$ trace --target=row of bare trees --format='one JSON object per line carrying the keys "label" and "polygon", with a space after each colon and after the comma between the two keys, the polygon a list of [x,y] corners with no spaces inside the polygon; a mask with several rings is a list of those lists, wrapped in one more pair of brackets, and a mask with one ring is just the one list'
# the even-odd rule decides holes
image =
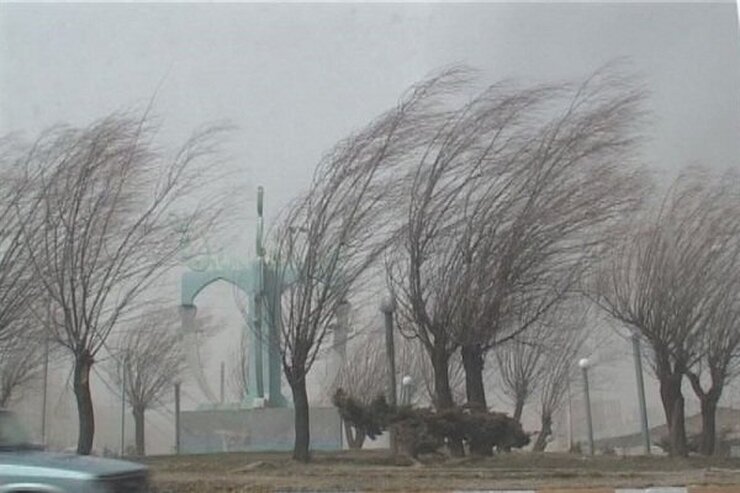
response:
{"label": "row of bare trees", "polygon": [[[215,177],[212,166],[222,129],[213,127],[197,132],[175,153],[166,153],[155,144],[157,128],[147,116],[115,114],[83,128],[53,127],[29,144],[14,135],[2,141],[0,216],[0,342],[14,340],[10,352],[15,359],[38,345],[39,332],[71,360],[79,421],[78,453],[88,454],[92,448],[95,424],[90,382],[92,366],[107,352],[126,357],[130,381],[157,377],[145,369],[132,369],[153,357],[154,347],[171,345],[168,332],[145,306],[157,299],[153,289],[170,269],[179,264],[183,234],[196,238],[215,227],[223,209],[208,191]],[[126,388],[138,422],[148,395],[138,395],[132,386]],[[113,348],[109,343],[112,334],[138,324],[129,335],[119,337],[121,348]],[[141,386],[151,395],[154,383]]]}
{"label": "row of bare trees", "polygon": [[[439,410],[456,406],[450,382],[450,361],[458,354],[464,370],[467,406],[488,408],[484,378],[485,362],[490,351],[526,333],[578,294],[582,283],[624,229],[622,222],[640,206],[644,181],[634,162],[643,95],[641,88],[609,66],[582,82],[521,87],[508,83],[495,84],[467,97],[474,80],[466,68],[448,69],[413,87],[398,105],[367,127],[339,144],[318,166],[311,189],[287,213],[273,235],[274,261],[282,266],[281,279],[287,287],[278,301],[284,371],[293,390],[296,409],[296,459],[308,460],[308,412],[305,395],[305,377],[330,328],[336,305],[361,290],[373,276],[384,276],[397,302],[395,321],[404,337],[415,339],[424,348],[433,373],[434,404]],[[461,443],[451,443],[452,453],[463,454]]]}
{"label": "row of bare trees", "polygon": [[[429,375],[433,406],[441,410],[459,405],[450,374],[459,361],[467,406],[487,410],[486,362],[494,359],[512,385],[524,373],[529,383],[513,392],[515,402],[539,389],[543,434],[547,435],[571,368],[549,352],[533,353],[530,342],[546,335],[551,349],[574,355],[583,339],[568,312],[586,295],[613,318],[637,331],[649,345],[675,454],[686,454],[682,386],[685,377],[701,401],[704,418],[703,452],[714,449],[714,413],[725,386],[738,372],[738,275],[740,216],[736,176],[717,179],[698,172],[683,173],[665,195],[651,191],[636,158],[641,126],[643,88],[609,65],[582,82],[526,86],[502,82],[478,90],[470,69],[449,68],[413,86],[393,108],[336,146],[321,159],[308,190],[285,209],[270,238],[265,282],[282,286],[258,308],[269,314],[279,333],[276,341],[295,407],[295,460],[310,460],[309,411],[306,377],[328,341],[339,307],[381,285],[395,293],[397,330],[424,351],[422,375]],[[198,132],[172,155],[155,146],[156,128],[148,119],[115,114],[82,129],[54,127],[29,145],[12,136],[2,140],[0,171],[0,343],[17,355],[36,327],[71,358],[80,426],[78,452],[90,453],[95,427],[89,375],[100,354],[115,354],[129,382],[151,381],[126,391],[136,414],[143,417],[144,402],[165,379],[145,369],[153,356],[142,341],[173,348],[167,324],[142,303],[156,301],[152,288],[182,259],[183,238],[199,238],[214,228],[221,216],[223,193],[209,193],[220,127]],[[176,351],[154,359],[173,362],[165,374],[176,372],[181,358]],[[462,443],[450,443],[452,454],[463,454]],[[108,342],[120,330],[117,348]]]}
{"label": "row of bare trees", "polygon": [[581,305],[566,305],[545,317],[520,336],[498,347],[495,352],[495,376],[502,393],[514,403],[513,418],[520,422],[525,405],[536,399],[540,421],[540,430],[533,447],[533,451],[545,451],[547,440],[553,433],[552,425],[555,414],[561,407],[576,369],[575,362],[591,333],[587,328],[588,309]]}
{"label": "row of bare trees", "polygon": [[309,191],[289,208],[272,236],[273,261],[278,273],[278,281],[285,285],[285,290],[275,299],[267,299],[268,312],[277,318],[273,321],[281,330],[279,345],[284,373],[291,388],[295,412],[295,441],[294,458],[301,461],[309,461],[309,414],[306,378],[332,326],[337,308],[363,287],[381,262],[383,253],[387,247],[395,210],[390,204],[399,198],[399,187],[393,184],[407,156],[422,151],[428,137],[426,128],[435,112],[435,101],[458,82],[445,74],[415,86],[397,106],[357,133],[338,144],[318,165]]}
{"label": "row of bare trees", "polygon": [[[433,405],[440,410],[460,405],[450,382],[451,361],[462,361],[466,406],[488,409],[485,362],[495,360],[499,377],[515,402],[514,416],[519,417],[528,396],[538,394],[542,429],[536,448],[543,448],[586,336],[584,316],[594,302],[603,312],[639,333],[648,343],[671,435],[673,455],[687,454],[681,384],[686,377],[703,405],[704,429],[701,450],[708,455],[714,448],[714,414],[723,389],[738,372],[740,339],[737,297],[740,219],[736,176],[715,177],[696,172],[683,173],[664,195],[638,163],[644,91],[635,80],[621,75],[618,66],[606,66],[582,82],[521,87],[510,83],[495,84],[467,97],[474,81],[469,70],[457,68],[444,71],[415,86],[394,109],[340,144],[318,165],[311,189],[287,213],[273,235],[275,257],[286,289],[273,306],[279,305],[283,366],[296,399],[296,459],[309,460],[305,377],[329,331],[337,304],[368,288],[370,280],[383,276],[396,301],[395,322],[402,335],[421,345],[432,376]],[[358,367],[378,358],[367,354],[354,357]],[[450,443],[452,454],[463,454],[461,443]]]}
{"label": "row of bare trees", "polygon": [[665,193],[660,194],[634,223],[617,248],[595,286],[596,300],[608,314],[634,331],[649,344],[653,369],[660,385],[660,396],[668,425],[672,453],[678,455],[688,454],[684,415],[683,381],[687,378],[700,401],[703,425],[700,451],[705,454],[713,454],[716,440],[715,416],[718,403],[724,389],[740,370],[740,299],[737,294],[740,281],[740,183],[734,173],[714,175],[695,169],[689,169],[676,178]]}

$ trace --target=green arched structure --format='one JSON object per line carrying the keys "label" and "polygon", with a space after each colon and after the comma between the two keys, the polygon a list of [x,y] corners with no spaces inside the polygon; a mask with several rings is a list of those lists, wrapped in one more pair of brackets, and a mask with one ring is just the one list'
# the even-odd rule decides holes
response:
{"label": "green arched structure", "polygon": [[[290,404],[281,392],[281,364],[279,348],[279,328],[272,322],[279,319],[279,315],[266,313],[265,299],[280,299],[277,291],[282,289],[273,268],[265,261],[262,243],[263,221],[262,211],[263,197],[263,189],[259,186],[257,203],[258,221],[256,244],[257,258],[245,266],[236,266],[198,270],[192,270],[183,274],[181,281],[181,312],[183,333],[183,337],[195,337],[195,300],[200,292],[216,281],[228,282],[247,295],[249,320],[244,328],[248,342],[248,384],[241,407],[286,407]],[[216,401],[203,377],[202,368],[193,368],[202,389],[212,401]]]}

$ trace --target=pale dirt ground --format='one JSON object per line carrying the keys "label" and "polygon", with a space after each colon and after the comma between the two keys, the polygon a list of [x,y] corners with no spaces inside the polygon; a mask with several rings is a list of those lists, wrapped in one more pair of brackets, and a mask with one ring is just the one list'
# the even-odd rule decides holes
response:
{"label": "pale dirt ground", "polygon": [[233,453],[195,456],[170,456],[150,458],[146,461],[152,468],[157,493],[176,493],[267,492],[279,490],[309,491],[395,491],[438,492],[455,489],[545,489],[554,493],[578,492],[587,488],[604,488],[611,493],[615,487],[632,487],[696,485],[698,493],[740,493],[740,459],[673,459],[662,457],[584,457],[565,454],[526,454],[514,453],[486,459],[469,459],[425,458],[422,464],[412,465],[407,461],[395,460],[385,451],[315,453],[312,463],[305,465],[292,462],[288,453]]}

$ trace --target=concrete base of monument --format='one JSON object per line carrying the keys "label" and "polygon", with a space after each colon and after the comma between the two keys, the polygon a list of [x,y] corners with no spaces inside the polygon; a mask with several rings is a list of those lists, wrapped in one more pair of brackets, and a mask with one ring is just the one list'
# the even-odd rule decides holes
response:
{"label": "concrete base of monument", "polygon": [[[241,408],[224,405],[215,408],[181,412],[181,453],[191,454],[242,451],[292,451],[294,440],[294,410],[290,408]],[[310,411],[310,427],[311,449],[327,451],[342,449],[341,421],[336,409],[332,407],[312,407]]]}

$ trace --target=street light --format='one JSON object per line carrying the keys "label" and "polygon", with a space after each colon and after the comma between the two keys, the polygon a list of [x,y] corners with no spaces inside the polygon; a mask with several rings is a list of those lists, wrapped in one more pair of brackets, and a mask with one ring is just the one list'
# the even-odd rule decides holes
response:
{"label": "street light", "polygon": [[586,357],[579,360],[578,364],[582,371],[584,387],[584,397],[586,414],[588,431],[589,455],[594,455],[594,444],[593,427],[591,409],[589,388],[588,375],[588,369],[590,362]]}
{"label": "street light", "polygon": [[413,378],[409,375],[405,375],[402,379],[401,400],[401,406],[410,406],[414,390]]}
{"label": "street light", "polygon": [[380,307],[380,311],[384,314],[385,326],[386,351],[388,363],[389,382],[388,393],[389,403],[394,407],[397,403],[397,392],[395,370],[395,356],[393,330],[393,316],[396,306],[395,298],[392,293],[382,300]]}
{"label": "street light", "polygon": [[181,406],[180,397],[181,383],[178,379],[174,382],[174,386],[175,414],[175,454],[179,456],[181,449],[181,442],[180,409],[180,404]]}
{"label": "street light", "polygon": [[[393,335],[393,313],[396,307],[395,297],[392,292],[387,297],[383,299],[380,305],[380,311],[384,314],[385,326],[386,351],[388,363],[388,398],[389,404],[393,409],[397,403],[397,397],[395,359],[395,355]],[[397,452],[397,445],[395,433],[395,427],[391,427],[389,435],[390,446],[394,456]]]}
{"label": "street light", "polygon": [[632,331],[631,336],[633,347],[634,359],[637,385],[638,395],[638,399],[640,410],[641,426],[645,450],[645,454],[650,455],[650,444],[649,429],[646,405],[645,393],[641,358],[640,339],[637,331]]}
{"label": "street light", "polygon": [[124,354],[123,358],[119,365],[121,373],[121,413],[120,436],[120,455],[122,458],[125,454],[125,418],[126,390],[127,362],[127,354]]}

